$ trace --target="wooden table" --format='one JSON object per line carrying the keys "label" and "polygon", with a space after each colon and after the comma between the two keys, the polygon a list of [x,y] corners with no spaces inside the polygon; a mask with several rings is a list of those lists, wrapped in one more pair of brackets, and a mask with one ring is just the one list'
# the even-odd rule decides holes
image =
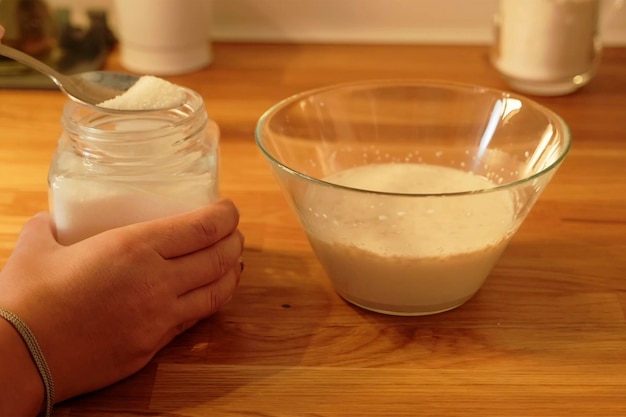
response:
{"label": "wooden table", "polygon": [[[143,371],[111,387],[57,405],[56,416],[522,416],[626,416],[626,48],[606,49],[599,74],[588,86],[572,96],[537,99],[563,116],[570,125],[575,142],[568,158],[511,243],[481,291],[463,307],[438,315],[408,318],[379,315],[350,306],[335,294],[253,140],[253,129],[260,114],[278,100],[305,89],[351,80],[396,77],[436,78],[506,88],[487,61],[485,47],[216,44],[214,62],[206,71],[166,78],[199,91],[206,100],[207,110],[222,128],[222,193],[238,202],[242,215],[241,228],[246,235],[246,268],[237,297],[218,314],[196,326],[164,348]],[[47,207],[46,172],[60,131],[61,108],[66,98],[57,91],[0,90],[0,262],[5,263],[25,219]],[[112,69],[120,69],[116,52],[107,65]]]}

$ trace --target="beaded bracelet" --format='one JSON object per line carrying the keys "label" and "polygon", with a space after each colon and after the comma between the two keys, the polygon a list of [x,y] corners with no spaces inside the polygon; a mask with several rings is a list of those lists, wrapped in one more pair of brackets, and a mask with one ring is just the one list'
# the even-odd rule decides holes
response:
{"label": "beaded bracelet", "polygon": [[16,315],[10,311],[0,308],[0,316],[11,324],[20,335],[26,345],[42,379],[44,388],[45,400],[45,408],[42,415],[48,417],[52,416],[52,411],[54,404],[54,385],[51,373],[37,341],[29,327]]}

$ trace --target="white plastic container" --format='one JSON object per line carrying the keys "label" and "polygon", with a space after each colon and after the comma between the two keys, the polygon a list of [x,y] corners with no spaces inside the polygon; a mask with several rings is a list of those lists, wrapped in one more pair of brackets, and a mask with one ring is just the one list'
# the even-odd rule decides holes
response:
{"label": "white plastic container", "polygon": [[63,129],[49,172],[49,203],[56,227],[58,241],[63,244],[70,244],[106,230],[129,224],[184,212],[214,202],[218,196],[218,156],[219,128],[207,115],[202,98],[195,92],[184,88],[187,98],[183,104],[172,110],[141,113],[114,113],[98,111],[70,101],[65,105],[62,121]]}
{"label": "white plastic container", "polygon": [[138,73],[158,75],[167,75],[182,74],[196,71],[209,65],[213,58],[210,37],[210,30],[212,11],[210,0],[114,0],[114,10],[117,21],[121,64],[129,70]]}
{"label": "white plastic container", "polygon": [[518,91],[535,95],[562,95],[572,93],[587,83],[594,75],[599,65],[602,46],[599,34],[601,0],[500,0],[498,13],[495,21],[496,32],[491,57],[492,63],[512,88]]}

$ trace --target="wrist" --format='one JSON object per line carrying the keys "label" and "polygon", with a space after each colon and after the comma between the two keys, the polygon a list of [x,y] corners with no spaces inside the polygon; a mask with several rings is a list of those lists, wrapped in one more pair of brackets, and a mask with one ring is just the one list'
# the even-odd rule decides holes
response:
{"label": "wrist", "polygon": [[36,415],[41,411],[44,400],[44,388],[41,377],[26,345],[17,330],[7,321],[0,317],[0,368],[0,416],[22,415],[23,416]]}

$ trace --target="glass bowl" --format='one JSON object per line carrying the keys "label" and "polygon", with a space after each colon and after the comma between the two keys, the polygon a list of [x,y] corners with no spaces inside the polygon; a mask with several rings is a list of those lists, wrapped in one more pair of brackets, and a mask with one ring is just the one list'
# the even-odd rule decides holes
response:
{"label": "glass bowl", "polygon": [[338,293],[346,300],[365,309],[396,315],[422,315],[442,312],[462,305],[479,290],[508,243],[566,156],[571,144],[571,135],[565,122],[554,112],[523,96],[477,86],[423,80],[378,80],[336,85],[297,94],[276,104],[260,117],[255,131],[256,141],[269,163],[278,182],[305,230],[315,254]]}

